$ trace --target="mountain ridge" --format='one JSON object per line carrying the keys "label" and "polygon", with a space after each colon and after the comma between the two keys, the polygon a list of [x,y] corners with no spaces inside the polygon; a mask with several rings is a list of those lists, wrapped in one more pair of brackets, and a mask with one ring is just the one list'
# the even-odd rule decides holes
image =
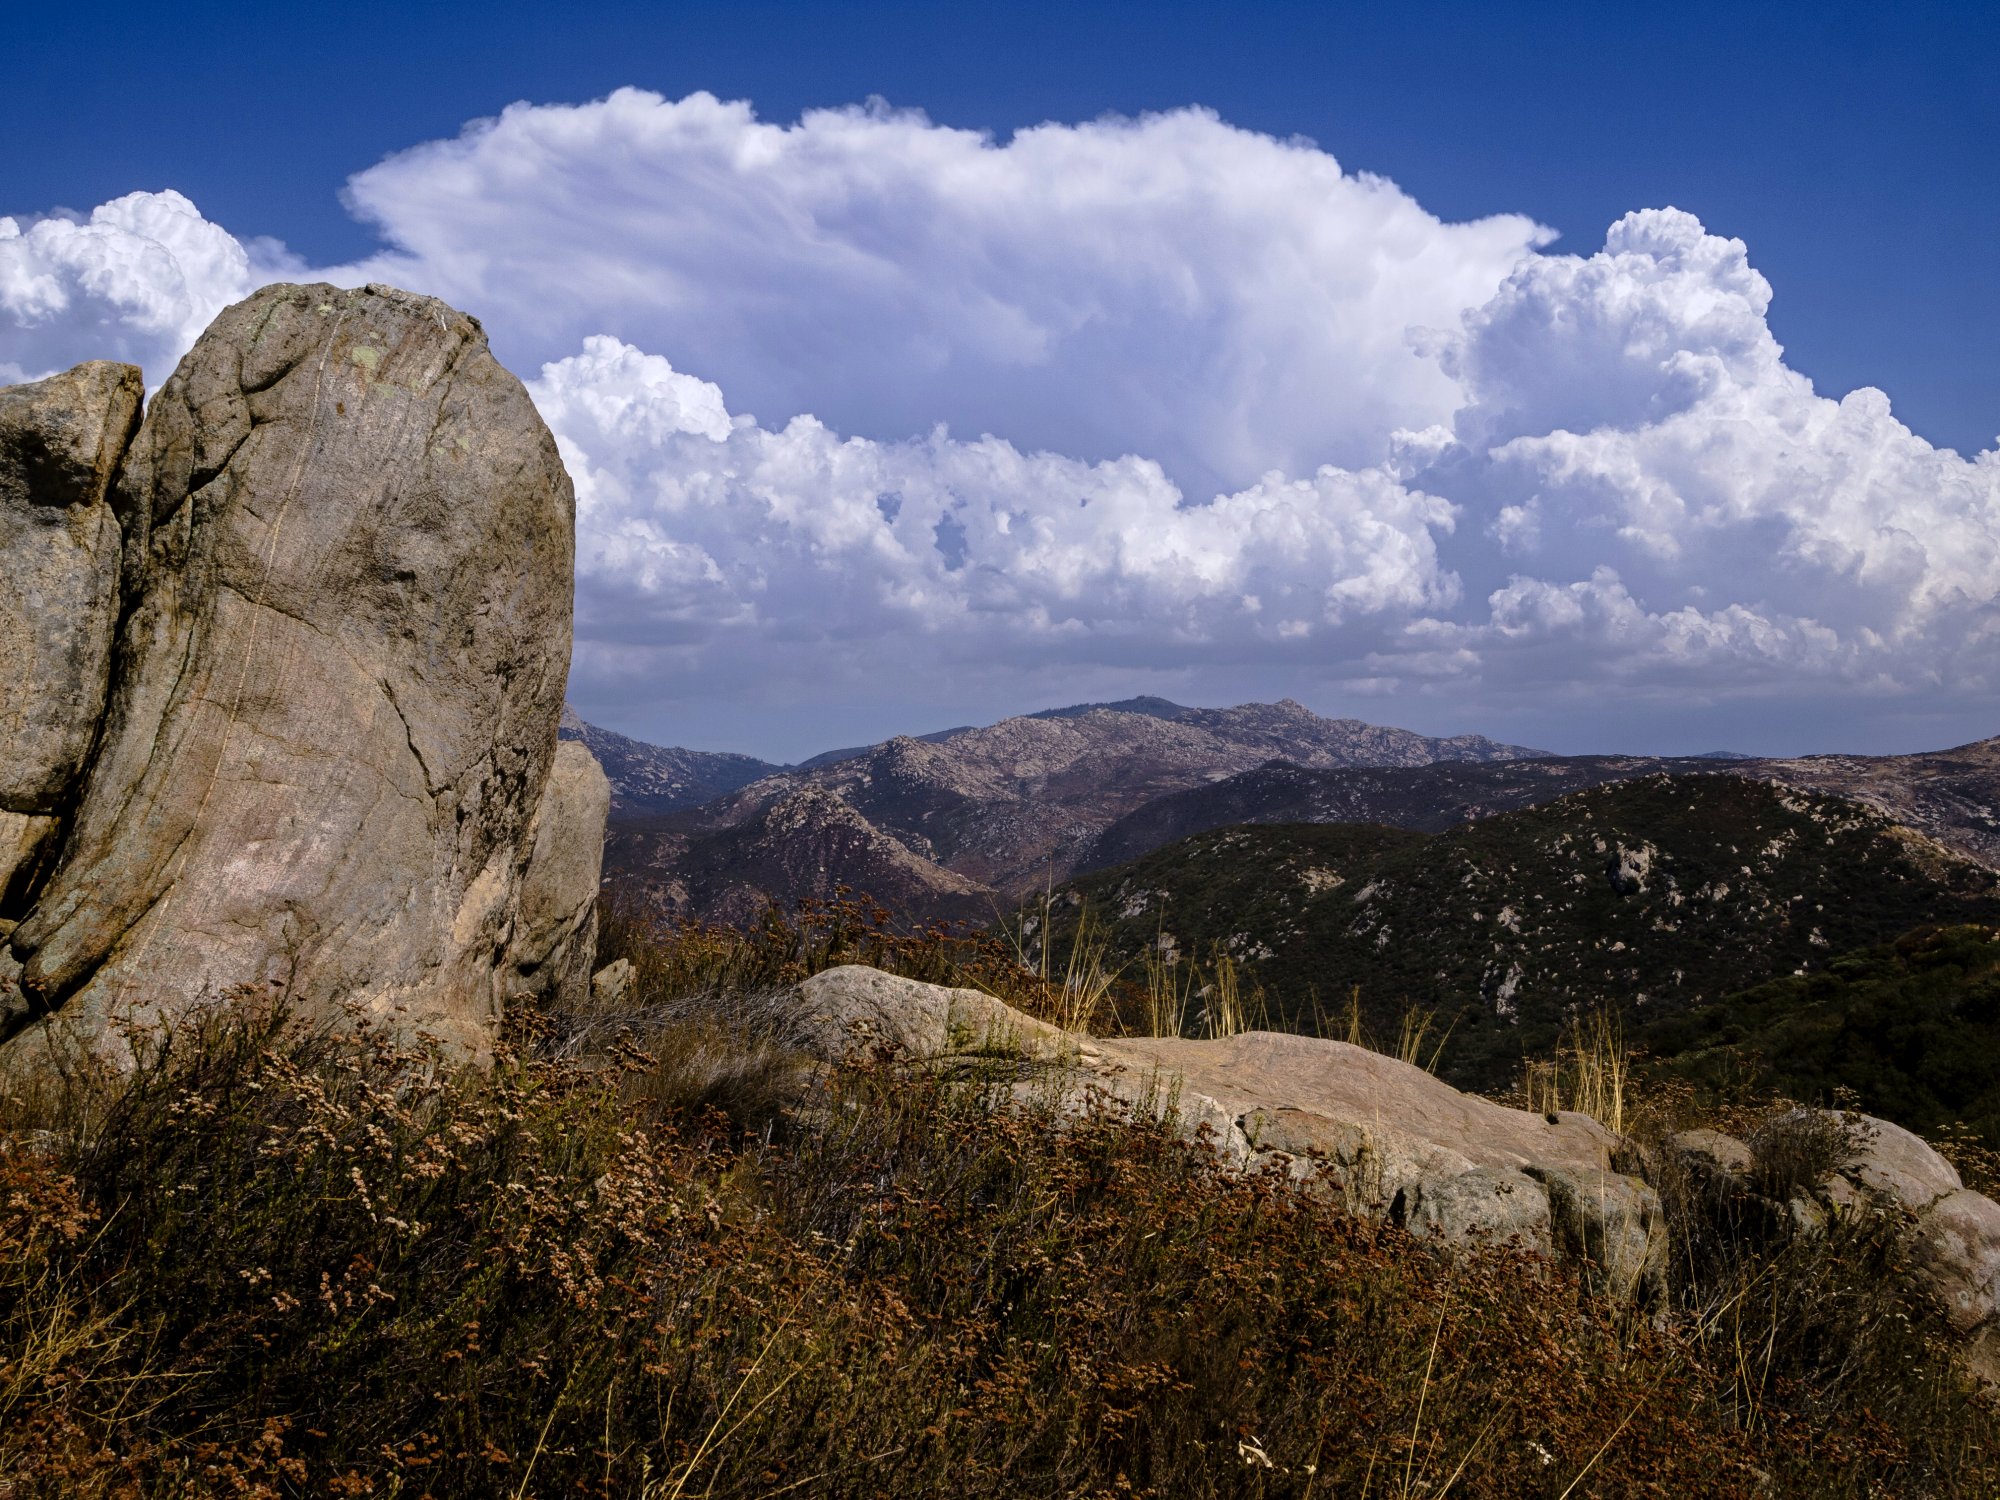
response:
{"label": "mountain ridge", "polygon": [[1079,862],[1078,870],[1106,868],[1207,829],[1242,824],[1372,822],[1425,832],[1543,802],[1588,787],[1659,773],[1739,776],[1849,798],[1986,865],[2000,869],[2000,737],[1938,751],[1882,757],[1830,755],[1780,759],[1616,756],[1536,757],[1497,763],[1439,762],[1416,768],[1317,769],[1275,760],[1234,776],[1163,797],[1113,821]]}
{"label": "mountain ridge", "polygon": [[[672,914],[713,919],[744,904],[736,890],[752,868],[784,877],[762,894],[784,906],[818,890],[820,865],[780,858],[773,849],[749,860],[732,831],[759,821],[771,806],[812,788],[838,799],[844,812],[823,801],[806,804],[845,826],[851,812],[929,869],[923,874],[901,862],[864,859],[844,874],[835,858],[829,879],[909,907],[913,917],[961,912],[969,895],[957,882],[972,881],[992,913],[1023,891],[1068,875],[1107,822],[1160,796],[1251,768],[1277,752],[1319,767],[1384,764],[1422,765],[1441,758],[1501,762],[1530,752],[1480,736],[1434,737],[1358,721],[1325,719],[1293,701],[1188,710],[1163,700],[1129,700],[1140,710],[1083,705],[925,736],[898,736],[836,761],[822,756],[745,781],[698,805],[684,791],[698,774],[746,775],[751,765],[663,758],[658,765],[665,792],[621,789],[609,859],[614,875]],[[845,844],[807,819],[789,826],[801,837],[830,850],[882,849],[872,838]],[[614,783],[626,769],[620,748],[597,732]],[[869,889],[872,877],[887,879],[892,890]]]}
{"label": "mountain ridge", "polygon": [[[875,896],[912,919],[992,917],[1030,891],[1121,863],[1209,829],[1241,825],[1374,823],[1428,834],[1646,775],[1735,776],[1852,800],[1968,859],[2000,869],[2000,737],[1939,751],[1885,757],[1553,756],[1471,735],[1440,737],[1315,714],[1292,700],[1209,709],[1138,697],[1115,704],[1080,704],[813,757],[789,768],[747,757],[652,747],[566,716],[565,733],[584,739],[605,763],[616,790],[607,868],[613,880],[673,916],[736,921],[769,900],[783,907],[842,885]],[[801,842],[790,854],[778,846],[786,836]],[[786,817],[766,813],[790,801]]]}

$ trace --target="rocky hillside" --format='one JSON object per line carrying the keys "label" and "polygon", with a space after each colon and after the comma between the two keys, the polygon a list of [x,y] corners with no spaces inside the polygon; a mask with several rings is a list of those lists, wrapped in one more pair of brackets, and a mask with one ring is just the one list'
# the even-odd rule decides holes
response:
{"label": "rocky hillside", "polygon": [[1212,830],[1072,884],[1058,904],[1069,924],[1087,907],[1106,922],[1117,957],[1134,961],[1150,948],[1200,963],[1226,952],[1267,992],[1274,1021],[1311,1031],[1329,1023],[1356,987],[1372,1024],[1393,1036],[1398,1015],[1410,1005],[1434,1008],[1458,1026],[1444,1060],[1452,1077],[1489,1086],[1504,1080],[1524,1048],[1545,1051],[1567,1015],[1606,1004],[1645,1017],[1696,1006],[1927,923],[2000,919],[2000,877],[1856,803],[1731,775],[1650,775],[1429,833],[1362,824],[1251,826]]}
{"label": "rocky hillside", "polygon": [[1078,863],[1080,869],[1107,868],[1208,829],[1239,824],[1362,822],[1433,832],[1476,818],[1533,805],[1589,787],[1654,774],[1726,773],[1849,797],[1981,863],[2000,868],[2000,738],[1949,750],[1885,757],[1827,756],[1772,761],[1718,754],[1679,758],[1608,756],[1530,758],[1491,762],[1446,759],[1427,766],[1321,770],[1277,760],[1231,777],[1161,797],[1112,822]]}
{"label": "rocky hillside", "polygon": [[1744,763],[1728,767],[1733,773],[1764,776],[1801,788],[1844,796],[1880,810],[1888,816],[1990,866],[2000,868],[2000,736],[1950,749],[1925,753],[1879,757],[1832,755]]}
{"label": "rocky hillside", "polygon": [[1541,803],[1590,787],[1673,769],[1708,770],[1710,763],[1633,757],[1568,757],[1481,763],[1449,761],[1423,766],[1317,770],[1278,759],[1222,780],[1155,799],[1109,825],[1079,863],[1082,870],[1109,868],[1210,829],[1246,824],[1367,823],[1437,833],[1464,822]]}
{"label": "rocky hillside", "polygon": [[[1305,766],[1422,765],[1438,760],[1499,761],[1533,752],[1474,736],[1440,739],[1351,720],[1327,720],[1290,701],[1210,711],[1146,700],[1131,708],[1082,706],[923,739],[902,736],[835,762],[811,763],[749,784],[699,809],[669,819],[628,817],[617,822],[610,858],[613,874],[665,910],[712,919],[741,909],[751,890],[785,904],[842,882],[917,916],[959,915],[976,906],[989,915],[1025,891],[1067,876],[1114,820],[1162,796],[1228,777],[1278,756]],[[888,859],[889,843],[909,858]]]}
{"label": "rocky hillside", "polygon": [[644,816],[699,806],[756,781],[783,771],[787,768],[745,755],[657,746],[588,723],[566,705],[561,719],[561,738],[585,744],[599,760],[611,782],[613,815]]}
{"label": "rocky hillside", "polygon": [[833,897],[842,885],[882,902],[893,911],[949,921],[985,923],[1001,912],[1000,898],[988,888],[918,856],[833,793],[809,783],[752,810],[746,818],[718,829],[690,830],[686,816],[611,820],[604,855],[606,875],[615,891],[641,892],[656,911],[736,926],[751,924],[780,892],[786,908],[800,900]]}

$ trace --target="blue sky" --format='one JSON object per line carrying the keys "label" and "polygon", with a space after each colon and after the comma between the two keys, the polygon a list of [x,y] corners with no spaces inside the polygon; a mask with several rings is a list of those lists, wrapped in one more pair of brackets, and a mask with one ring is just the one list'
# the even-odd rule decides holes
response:
{"label": "blue sky", "polygon": [[175,186],[240,235],[275,235],[320,264],[359,256],[373,240],[339,203],[344,178],[383,156],[515,101],[582,101],[631,83],[675,97],[697,89],[754,100],[765,119],[879,95],[945,123],[994,130],[1202,103],[1252,130],[1312,136],[1350,168],[1385,173],[1446,219],[1519,211],[1587,243],[1628,208],[1672,203],[1748,243],[1779,293],[1771,321],[1793,364],[1829,392],[1879,385],[1918,433],[1969,453],[2000,434],[2000,97],[2000,7],[1989,4],[1124,4],[977,5],[760,3],[563,6],[517,3],[390,5],[47,5],[10,5],[10,44],[0,56],[0,122],[9,143],[3,211],[89,206],[135,189]]}
{"label": "blue sky", "polygon": [[[249,276],[375,274],[422,284],[479,311],[564,438],[588,496],[577,683],[584,711],[657,738],[779,754],[1087,696],[1298,697],[1325,711],[1587,748],[1905,749],[1998,730],[1986,551],[1998,528],[1991,473],[1928,453],[1925,442],[1973,457],[2000,433],[2000,93],[1989,81],[2000,19],[1994,6],[807,6],[536,7],[14,7],[0,68],[1,210],[19,222],[171,188],[250,256]],[[796,133],[797,171],[732,186],[694,164],[715,130],[749,142],[752,125],[672,107],[697,91],[749,103],[768,126],[879,97],[933,124]],[[1040,214],[1034,173],[1135,172],[1165,161],[1263,177],[1259,192],[1161,182],[1150,218],[1113,193],[1028,230],[952,198],[951,172],[990,173],[1017,222]],[[31,376],[127,325],[156,382],[181,329],[136,291],[69,322],[40,303],[0,327],[0,366]],[[702,260],[686,243],[776,194],[908,283],[887,292],[792,254]],[[1294,243],[1336,282],[1377,231],[1419,268],[1358,311],[1327,292],[1325,348],[1300,349],[1282,309],[1319,296],[1318,275],[1241,242]],[[586,104],[628,85],[662,96],[598,125],[537,116],[450,163],[437,153],[348,179],[513,103]],[[1215,117],[1131,139],[1070,135],[1006,156],[1012,131],[1193,106]],[[1185,261],[1136,289],[1105,268],[1103,234],[1167,235],[1196,223]],[[1285,205],[1321,193],[1327,159],[1392,181],[1406,210],[1353,188],[1348,208],[1295,219]],[[1617,354],[1548,347],[1536,308],[1621,317]],[[553,313],[549,286],[608,237],[624,258]],[[1630,410],[1598,409],[1638,351],[1666,383]],[[469,271],[476,216],[482,234],[525,246],[509,280]],[[1163,515],[1187,519],[1183,556],[1124,556]],[[1692,218],[1630,231],[1617,261],[1605,233],[1631,211],[1672,207]],[[712,469],[703,443],[730,452],[736,487],[696,497],[687,475]],[[656,267],[711,299],[626,297]],[[1792,375],[1825,398],[1876,387],[1894,407],[1810,405]],[[1079,530],[1050,497],[1079,492],[1110,529]],[[588,189],[589,240],[545,232]],[[923,209],[852,208],[880,180]],[[509,199],[522,161],[548,159],[550,182]],[[1401,354],[1403,305],[1427,350],[1420,371]],[[1501,287],[1523,255],[1549,263],[1535,286]],[[813,512],[810,536],[768,493],[777,484]],[[845,174],[840,218],[816,193],[825,170]],[[427,172],[488,175],[460,201]],[[1766,579],[1741,568],[1746,547],[1787,560]],[[946,127],[992,132],[991,150],[966,154]],[[894,248],[944,223],[951,235],[924,255]],[[1236,375],[1170,368],[1184,347]],[[1391,435],[1453,428],[1450,450]],[[773,288],[798,282],[800,307],[773,314]],[[1326,581],[1312,612],[1275,599]],[[1791,479],[1801,433],[1822,468]],[[1748,421],[1768,437],[1714,459]],[[1023,551],[1021,517],[1046,521],[1041,547]],[[1680,387],[1706,359],[1726,386]],[[1631,315],[1634,256],[1653,302]],[[846,507],[886,528],[857,542]],[[1106,464],[1155,460],[1165,483]]]}

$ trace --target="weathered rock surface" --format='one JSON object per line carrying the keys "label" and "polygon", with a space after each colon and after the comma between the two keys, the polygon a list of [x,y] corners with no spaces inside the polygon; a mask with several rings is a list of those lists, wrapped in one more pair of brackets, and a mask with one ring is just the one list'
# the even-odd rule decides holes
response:
{"label": "weathered rock surface", "polygon": [[1520,1244],[1587,1263],[1595,1282],[1621,1296],[1648,1297],[1660,1286],[1665,1245],[1659,1202],[1650,1186],[1613,1169],[1618,1138],[1587,1115],[1534,1115],[1459,1092],[1419,1068],[1343,1042],[1258,1031],[1214,1041],[1082,1037],[1031,1018],[980,992],[928,985],[856,965],[817,974],[800,987],[806,1039],[824,1060],[888,1054],[919,1062],[998,1055],[1022,1058],[1067,1069],[1075,1101],[1097,1096],[1134,1112],[1170,1112],[1184,1131],[1206,1131],[1223,1160],[1241,1169],[1282,1169],[1354,1211],[1394,1220],[1438,1238]]}
{"label": "weathered rock surface", "polygon": [[0,389],[0,602],[0,651],[9,666],[0,686],[0,804],[0,917],[16,917],[27,885],[48,853],[97,734],[109,685],[112,649],[119,608],[123,535],[110,492],[117,468],[137,426],[143,393],[140,371],[128,365],[96,361],[35,383]]}
{"label": "weathered rock surface", "polygon": [[629,958],[620,958],[591,975],[589,992],[592,1006],[601,1011],[618,1009],[628,1004],[633,998],[637,982],[636,969]]}
{"label": "weathered rock surface", "polygon": [[[606,790],[581,746],[559,761],[556,742],[571,640],[574,497],[552,440],[520,383],[493,359],[479,324],[437,301],[382,287],[272,286],[222,313],[160,391],[126,449],[136,376],[93,365],[0,399],[0,436],[30,500],[0,502],[5,557],[59,504],[69,518],[90,518],[64,565],[76,579],[70,629],[81,639],[117,606],[102,726],[88,708],[94,649],[79,644],[3,725],[10,762],[28,725],[52,773],[96,745],[53,872],[35,884],[0,971],[19,964],[6,1030],[47,1014],[111,1046],[118,1029],[243,985],[281,985],[309,1009],[354,1001],[479,1050],[503,1002],[517,989],[585,984]],[[57,480],[33,468],[33,434],[72,433]],[[101,413],[64,424],[49,409]]]}
{"label": "weathered rock surface", "polygon": [[595,955],[597,911],[605,823],[612,795],[606,773],[585,745],[568,741],[559,743],[528,835],[528,861],[521,880],[509,953],[517,989],[537,993],[579,997],[589,989]]}
{"label": "weathered rock surface", "polygon": [[1955,1328],[1972,1338],[1977,1368],[1991,1380],[2000,1381],[2000,1261],[2000,1203],[1964,1187],[1959,1172],[1922,1139],[1890,1122],[1861,1116],[1863,1154],[1841,1174],[1854,1185],[1914,1216],[1914,1262]]}
{"label": "weathered rock surface", "polygon": [[[1968,1365],[1991,1383],[2000,1384],[2000,1203],[1965,1187],[1957,1170],[1919,1136],[1886,1120],[1859,1114],[1843,1115],[1859,1152],[1825,1181],[1811,1186],[1781,1208],[1794,1226],[1809,1233],[1822,1230],[1832,1212],[1889,1211],[1909,1223],[1912,1269],[1955,1329],[1965,1338]],[[1756,1146],[1709,1129],[1673,1136],[1672,1144],[1710,1178],[1711,1189],[1744,1197],[1758,1194]]]}

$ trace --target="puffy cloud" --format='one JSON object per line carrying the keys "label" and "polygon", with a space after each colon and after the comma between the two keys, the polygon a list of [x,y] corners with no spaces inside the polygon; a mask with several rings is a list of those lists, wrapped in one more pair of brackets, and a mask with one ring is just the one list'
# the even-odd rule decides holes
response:
{"label": "puffy cloud", "polygon": [[0,377],[12,382],[39,377],[85,358],[117,358],[141,364],[156,385],[219,310],[298,266],[280,247],[261,241],[245,244],[201,216],[194,204],[176,191],[130,194],[97,207],[87,218],[53,215],[28,224],[0,216],[0,315],[5,321],[0,347]]}
{"label": "puffy cloud", "polygon": [[[579,489],[579,685],[587,708],[634,727],[697,740],[735,704],[802,701],[985,703],[1179,686],[1186,692],[1408,693],[1414,702],[1375,714],[1537,737],[1537,707],[1569,726],[1644,722],[1758,748],[1767,706],[1847,727],[1918,713],[1987,733],[2000,706],[2000,456],[1935,449],[1898,422],[1880,391],[1827,399],[1787,365],[1766,321],[1772,292],[1742,246],[1672,209],[1627,215],[1592,255],[1552,255],[1526,218],[1444,225],[1389,182],[1345,173],[1323,151],[1234,129],[1201,111],[1026,130],[1004,142],[871,106],[764,124],[745,105],[622,92],[590,106],[515,109],[362,172],[349,194],[388,246],[369,262],[312,274],[415,284],[480,313],[555,428]],[[276,246],[242,246],[174,193],[123,198],[83,220],[0,221],[0,373],[29,374],[106,352],[143,359],[154,381],[218,306],[269,276],[301,274]],[[670,730],[636,705],[668,699],[681,715]],[[886,707],[871,732],[906,726]]]}
{"label": "puffy cloud", "polygon": [[792,125],[759,122],[749,106],[697,94],[676,102],[630,88],[582,107],[514,107],[450,140],[421,145],[356,176],[347,200],[397,248],[360,269],[371,278],[414,284],[483,313],[513,358],[528,364],[572,353],[583,336],[607,331],[719,383],[739,406],[776,420],[809,410],[840,431],[895,441],[936,425],[1093,460],[1143,453],[1197,494],[1242,486],[1270,471],[1372,463],[1392,428],[1447,420],[1459,400],[1454,381],[1409,343],[1410,327],[1448,324],[1489,295],[1546,232],[1521,215],[1445,225],[1384,178],[1347,173],[1321,149],[1231,127],[1204,110],[1024,129],[1005,141],[878,106],[812,111]]}
{"label": "puffy cloud", "polygon": [[1226,661],[1276,654],[1303,660],[1376,642],[1387,622],[1451,606],[1458,586],[1438,558],[1437,539],[1452,528],[1452,507],[1375,468],[1355,473],[1326,466],[1305,480],[1279,476],[1193,506],[1153,461],[1129,458],[1093,463],[1020,449],[995,437],[960,443],[942,431],[893,444],[840,436],[809,416],[773,431],[726,413],[719,390],[610,337],[593,336],[578,355],[547,365],[530,389],[557,434],[579,493],[580,635],[619,654],[657,646],[684,687],[691,674],[725,684],[786,653],[818,676],[860,642],[870,643],[865,672],[952,671],[998,658],[1015,664],[1096,658],[1153,667],[1170,660]]}
{"label": "puffy cloud", "polygon": [[1883,393],[1865,388],[1832,401],[1786,365],[1765,320],[1771,292],[1740,241],[1711,236],[1687,213],[1657,211],[1627,215],[1593,257],[1540,256],[1528,261],[1437,350],[1468,391],[1449,443],[1432,442],[1422,480],[1490,518],[1482,529],[1513,562],[1572,583],[1560,589],[1519,577],[1492,592],[1487,651],[1543,627],[1582,631],[1610,659],[1703,670],[1712,690],[1770,690],[1772,675],[1990,696],[2000,687],[2000,661],[1990,649],[2000,620],[2000,453],[1969,460],[1930,445],[1896,420]]}

